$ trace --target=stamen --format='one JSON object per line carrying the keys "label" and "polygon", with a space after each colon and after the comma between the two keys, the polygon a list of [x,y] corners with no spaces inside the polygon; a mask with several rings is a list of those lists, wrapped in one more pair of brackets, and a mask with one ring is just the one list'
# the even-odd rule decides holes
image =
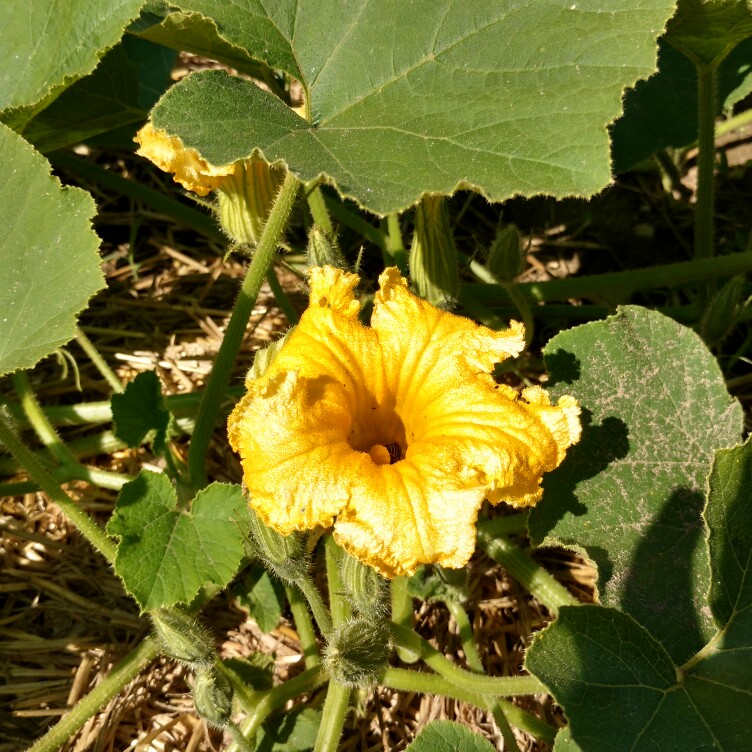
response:
{"label": "stamen", "polygon": [[386,445],[376,444],[370,448],[369,453],[374,463],[378,465],[394,464],[402,459],[401,447],[398,443],[394,442]]}

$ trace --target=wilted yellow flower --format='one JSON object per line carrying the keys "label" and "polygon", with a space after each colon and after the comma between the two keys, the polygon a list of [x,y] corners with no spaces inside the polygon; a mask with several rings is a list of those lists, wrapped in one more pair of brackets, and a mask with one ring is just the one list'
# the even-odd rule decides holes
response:
{"label": "wilted yellow flower", "polygon": [[202,196],[206,196],[220,185],[226,177],[233,174],[236,168],[235,164],[215,166],[206,161],[195,148],[186,148],[179,137],[168,135],[166,131],[154,128],[148,121],[136,134],[135,141],[140,145],[136,153],[148,159],[165,172],[173,173],[174,180],[187,189]]}
{"label": "wilted yellow flower", "polygon": [[352,292],[359,278],[331,266],[311,270],[310,305],[263,377],[247,380],[248,391],[228,419],[230,444],[240,453],[251,505],[265,523],[282,533],[334,525],[335,539],[351,554],[389,577],[413,573],[420,564],[433,563],[455,568],[465,565],[475,548],[475,520],[483,499],[526,507],[541,498],[541,475],[559,466],[568,447],[580,438],[579,408],[573,397],[565,396],[553,407],[545,390],[535,386],[517,394],[512,388],[496,384],[490,374],[494,363],[518,354],[524,346],[523,326],[515,321],[507,331],[497,332],[436,308],[411,294],[396,267],[381,274],[370,328],[358,322],[359,305]]}

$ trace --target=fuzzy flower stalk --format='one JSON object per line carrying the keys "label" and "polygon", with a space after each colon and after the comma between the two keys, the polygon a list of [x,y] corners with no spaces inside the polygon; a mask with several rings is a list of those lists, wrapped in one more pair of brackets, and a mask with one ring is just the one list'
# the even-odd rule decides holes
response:
{"label": "fuzzy flower stalk", "polygon": [[281,533],[331,527],[336,540],[347,552],[389,578],[412,574],[423,563],[458,569],[466,564],[475,549],[475,521],[483,499],[524,507],[536,503],[542,495],[541,476],[561,464],[566,450],[580,438],[579,406],[572,396],[563,396],[555,406],[540,386],[517,391],[495,382],[490,373],[495,363],[520,353],[524,346],[524,326],[513,321],[507,331],[495,331],[436,308],[411,293],[396,267],[381,273],[370,327],[360,324],[354,291],[359,277],[329,266],[310,270],[310,305],[264,374],[247,380],[247,393],[229,417],[229,441],[240,455],[251,505],[264,523]]}
{"label": "fuzzy flower stalk", "polygon": [[190,191],[204,197],[215,190],[217,197],[217,214],[222,227],[232,240],[239,244],[253,248],[259,239],[276,194],[284,179],[285,171],[258,159],[247,159],[224,165],[214,165],[205,160],[194,148],[186,148],[180,138],[172,136],[148,123],[137,133],[135,140],[140,145],[136,153],[148,159],[161,169],[173,174],[174,180]]}

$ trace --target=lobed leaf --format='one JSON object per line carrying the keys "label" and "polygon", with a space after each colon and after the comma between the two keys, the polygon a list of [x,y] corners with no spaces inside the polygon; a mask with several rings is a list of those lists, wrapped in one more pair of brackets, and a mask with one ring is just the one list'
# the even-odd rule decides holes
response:
{"label": "lobed leaf", "polygon": [[405,752],[490,752],[494,749],[489,741],[459,723],[446,720],[436,720],[429,723],[407,747]]}
{"label": "lobed leaf", "polygon": [[496,202],[517,194],[592,195],[611,181],[606,125],[621,113],[622,89],[655,70],[655,41],[674,6],[669,0],[620,2],[618,11],[606,11],[600,2],[538,2],[518,0],[501,5],[487,0],[472,3],[429,0],[409,4],[393,0],[359,0],[350,4],[287,0],[266,6],[256,0],[243,0],[230,4],[214,0],[186,0],[177,4],[183,13],[198,12],[213,20],[222,39],[301,80],[312,122],[298,117],[276,98],[247,81],[216,71],[198,73],[173,87],[152,112],[154,125],[180,137],[213,165],[224,165],[259,153],[269,162],[283,162],[305,181],[323,176],[342,193],[380,214],[412,206],[424,192],[449,194],[461,187],[474,187]]}
{"label": "lobed leaf", "polygon": [[139,373],[126,387],[123,393],[112,395],[111,402],[115,435],[132,448],[140,447],[149,436],[155,452],[160,454],[165,451],[171,414],[165,407],[159,378],[154,371]]}
{"label": "lobed leaf", "polygon": [[142,470],[137,478],[123,486],[113,514],[106,531],[120,539],[114,568],[143,611],[191,601],[202,587],[210,583],[224,588],[236,573],[244,552],[243,539],[249,524],[247,506],[239,486],[214,482],[197,494],[190,510],[179,509],[177,495],[167,475]]}
{"label": "lobed leaf", "polygon": [[6,121],[20,128],[30,116],[50,102],[65,88],[78,79],[92,72],[104,52],[118,42],[126,25],[137,16],[143,0],[110,0],[105,3],[94,0],[66,0],[64,7],[54,0],[27,0],[23,2],[4,2],[0,14],[0,46],[8,62],[0,68],[0,111],[16,110],[5,114]]}
{"label": "lobed leaf", "polygon": [[254,565],[243,575],[234,591],[239,606],[249,612],[251,617],[255,620],[262,632],[269,633],[276,628],[279,623],[285,601],[285,593],[283,585],[278,579],[272,578],[266,570],[259,565]]}
{"label": "lobed leaf", "polygon": [[683,662],[704,645],[716,629],[705,603],[710,576],[702,513],[706,481],[716,448],[737,444],[742,431],[741,407],[728,396],[718,364],[697,334],[656,312],[628,305],[606,321],[583,325],[555,336],[544,349],[545,362],[554,382],[552,395],[573,394],[583,406],[583,436],[559,469],[546,476],[544,499],[528,516],[531,539],[535,545],[563,545],[585,552],[598,568],[598,587],[601,603],[625,610],[647,628],[677,662]]}
{"label": "lobed leaf", "polygon": [[0,183],[8,189],[9,197],[0,207],[0,221],[4,229],[0,241],[0,375],[33,366],[74,336],[77,316],[86,306],[91,297],[104,286],[98,253],[99,241],[91,226],[91,219],[97,210],[91,196],[78,188],[64,187],[50,173],[50,164],[25,141],[0,123]]}

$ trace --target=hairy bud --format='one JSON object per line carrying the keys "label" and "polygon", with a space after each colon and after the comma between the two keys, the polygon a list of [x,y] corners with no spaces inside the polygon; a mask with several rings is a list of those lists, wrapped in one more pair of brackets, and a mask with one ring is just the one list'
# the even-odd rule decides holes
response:
{"label": "hairy bud", "polygon": [[522,271],[525,255],[522,251],[519,233],[516,226],[509,224],[499,230],[489,251],[487,266],[489,270],[499,282],[512,282]]}
{"label": "hairy bud", "polygon": [[250,508],[250,531],[256,554],[272,572],[285,582],[295,582],[308,575],[308,560],[306,552],[300,537],[295,533],[285,536],[270,528],[263,523],[254,510]]}
{"label": "hairy bud", "polygon": [[436,194],[424,194],[416,207],[415,226],[409,260],[411,280],[419,295],[436,307],[449,307],[456,298],[458,291],[457,255],[444,196]]}
{"label": "hairy bud", "polygon": [[376,683],[387,664],[391,647],[391,635],[387,621],[358,617],[338,626],[332,631],[324,653],[324,664],[327,671],[332,678],[342,684],[353,687],[369,687]]}
{"label": "hairy bud", "polygon": [[342,269],[346,269],[347,265],[335,239],[329,236],[321,227],[314,225],[309,234],[307,249],[308,264],[312,267],[322,267],[327,265]]}
{"label": "hairy bud", "polygon": [[184,608],[177,606],[172,607],[154,610],[150,615],[161,650],[164,654],[180,662],[193,666],[211,665],[216,657],[210,633]]}
{"label": "hairy bud", "polygon": [[706,343],[710,346],[718,344],[729,334],[735,323],[739,312],[740,302],[744,284],[744,277],[736,276],[727,282],[712,298],[704,311],[700,324],[700,333]]}
{"label": "hairy bud", "polygon": [[231,717],[233,692],[232,686],[229,680],[221,671],[217,671],[214,666],[201,666],[195,672],[192,693],[196,710],[201,717],[211,726],[222,728],[226,726]]}
{"label": "hairy bud", "polygon": [[387,581],[373,568],[349,555],[343,554],[340,561],[339,568],[340,580],[346,591],[346,596],[357,613],[368,619],[382,619],[388,611],[388,592]]}

